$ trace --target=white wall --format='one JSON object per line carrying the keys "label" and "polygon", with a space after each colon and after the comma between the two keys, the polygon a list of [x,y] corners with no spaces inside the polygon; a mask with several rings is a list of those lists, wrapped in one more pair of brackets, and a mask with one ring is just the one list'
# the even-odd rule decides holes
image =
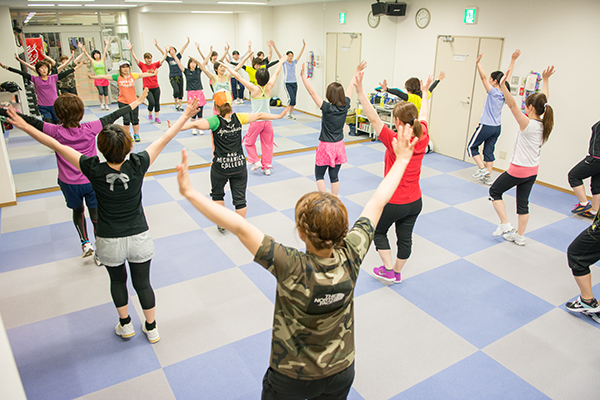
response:
{"label": "white wall", "polygon": [[[271,7],[248,7],[245,13],[219,15],[152,13],[130,12],[130,31],[138,56],[148,49],[157,56],[151,40],[157,36],[161,45],[172,44],[180,48],[188,34],[205,49],[213,43],[220,53],[226,40],[243,54],[248,39],[253,41],[255,50],[267,50],[264,42],[272,38],[282,53],[291,50],[297,53],[304,37],[307,44],[303,60],[311,49],[317,55],[325,56],[325,38],[327,32],[362,32],[362,58],[369,62],[365,77],[365,88],[374,88],[383,77],[393,86],[402,87],[405,80],[412,76],[424,77],[434,70],[437,35],[505,37],[502,68],[508,65],[512,51],[518,47],[523,53],[517,62],[514,75],[524,76],[531,70],[541,72],[547,65],[554,64],[557,70],[551,81],[550,104],[555,108],[555,127],[548,143],[544,145],[538,180],[568,189],[567,171],[586,155],[591,125],[598,120],[598,102],[594,94],[599,92],[600,81],[595,76],[600,60],[597,42],[600,37],[600,26],[596,23],[600,12],[600,0],[573,0],[567,3],[560,0],[507,0],[503,1],[477,0],[465,3],[461,0],[405,0],[408,5],[406,17],[381,17],[380,25],[374,30],[367,25],[367,15],[374,0],[356,0]],[[503,114],[503,132],[497,144],[497,151],[507,151],[507,160],[497,160],[496,166],[506,170],[513,147],[517,126],[506,108]],[[299,81],[297,109],[320,114]],[[431,13],[431,22],[425,30],[417,28],[414,20],[416,11],[425,6]],[[316,68],[312,81],[315,90],[322,94],[329,82],[325,82],[325,68]],[[478,6],[478,24],[467,26],[462,23],[465,6]],[[158,79],[163,90],[162,102],[169,102],[171,92],[167,72],[160,71]],[[338,14],[341,10],[347,12],[347,25],[338,25]],[[286,100],[281,81],[273,93]],[[178,28],[156,30],[157,26]],[[577,92],[579,81],[582,89]]]}

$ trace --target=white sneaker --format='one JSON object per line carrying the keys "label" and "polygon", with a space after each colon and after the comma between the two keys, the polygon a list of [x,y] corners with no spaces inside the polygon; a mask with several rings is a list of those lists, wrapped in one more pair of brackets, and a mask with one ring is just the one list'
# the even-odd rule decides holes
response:
{"label": "white sneaker", "polygon": [[491,176],[492,175],[488,173],[488,174],[481,177],[479,179],[480,182],[488,186],[490,186],[493,184],[493,180]]}
{"label": "white sneaker", "polygon": [[145,326],[145,322],[143,322],[142,325],[142,329],[145,334],[146,334],[148,339],[150,343],[154,344],[158,342],[160,340],[160,336],[157,328],[155,325],[155,328],[149,331],[147,331]]}
{"label": "white sneaker", "polygon": [[198,134],[200,135],[204,135],[205,134],[204,130],[198,130]]}
{"label": "white sneaker", "polygon": [[296,120],[296,116],[295,118],[293,115],[288,113],[287,116],[288,119],[292,120]]}
{"label": "white sneaker", "polygon": [[82,245],[82,258],[88,257],[93,255],[94,254],[94,250],[92,246],[89,242],[87,242]]}
{"label": "white sneaker", "polygon": [[129,323],[123,326],[122,326],[120,322],[116,325],[115,332],[118,336],[120,336],[125,339],[133,337],[135,335],[135,331],[133,325],[134,324],[130,321]]}
{"label": "white sneaker", "polygon": [[196,129],[191,129],[191,133],[194,135],[197,135],[198,134],[198,130]]}
{"label": "white sneaker", "polygon": [[493,236],[500,236],[504,234],[508,233],[514,230],[514,228],[509,221],[508,223],[504,224],[499,224],[497,228],[493,233]]}
{"label": "white sneaker", "polygon": [[98,267],[102,267],[104,266],[99,259],[96,253],[94,251],[94,255],[93,257],[94,261]]}
{"label": "white sneaker", "polygon": [[266,176],[270,176],[271,174],[271,169],[267,168],[265,169],[262,170],[262,171]]}
{"label": "white sneaker", "polygon": [[524,246],[525,244],[525,237],[517,234],[516,231],[515,231],[502,235],[504,239],[508,241],[513,242],[518,245],[520,246]]}
{"label": "white sneaker", "polygon": [[487,175],[490,172],[486,169],[488,168],[479,168],[472,176],[472,177],[477,179],[482,177],[483,176]]}
{"label": "white sneaker", "polygon": [[253,164],[252,165],[250,169],[252,171],[254,171],[262,167],[262,165],[260,161],[257,162]]}

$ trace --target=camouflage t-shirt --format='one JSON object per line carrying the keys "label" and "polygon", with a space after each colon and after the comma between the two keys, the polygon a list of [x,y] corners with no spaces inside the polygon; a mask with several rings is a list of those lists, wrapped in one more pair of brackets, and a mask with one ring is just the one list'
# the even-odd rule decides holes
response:
{"label": "camouflage t-shirt", "polygon": [[266,234],[254,260],[271,272],[277,279],[277,294],[275,304],[270,364],[273,369],[291,378],[308,380],[319,379],[341,372],[352,364],[354,357],[353,294],[361,263],[367,252],[374,236],[374,226],[370,220],[363,217],[357,221],[344,240],[342,246],[334,248],[332,258],[322,258],[310,253],[304,253],[277,243]]}

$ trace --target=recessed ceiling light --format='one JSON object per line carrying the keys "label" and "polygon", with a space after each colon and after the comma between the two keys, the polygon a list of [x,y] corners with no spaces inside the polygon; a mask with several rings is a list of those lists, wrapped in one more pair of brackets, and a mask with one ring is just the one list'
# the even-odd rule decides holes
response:
{"label": "recessed ceiling light", "polygon": [[237,2],[231,1],[218,1],[217,4],[237,5],[267,5],[267,3],[261,2],[249,2],[241,1]]}
{"label": "recessed ceiling light", "polygon": [[234,12],[232,11],[192,11],[189,13],[207,14],[231,14]]}
{"label": "recessed ceiling light", "polygon": [[116,4],[86,4],[83,6],[92,7],[110,7],[114,8],[131,7],[137,7],[137,5],[131,4],[132,5]]}
{"label": "recessed ceiling light", "polygon": [[184,1],[182,0],[124,0],[125,2],[138,3],[181,3]]}
{"label": "recessed ceiling light", "polygon": [[[69,2],[75,2],[79,3],[88,2],[93,2],[96,0],[59,0],[64,3]],[[45,2],[52,2],[54,3],[58,1],[56,0],[34,0],[32,1]]]}
{"label": "recessed ceiling light", "polygon": [[83,5],[81,4],[57,4],[58,7],[80,7]]}
{"label": "recessed ceiling light", "polygon": [[54,4],[32,4],[30,3],[26,5],[29,7],[54,7]]}

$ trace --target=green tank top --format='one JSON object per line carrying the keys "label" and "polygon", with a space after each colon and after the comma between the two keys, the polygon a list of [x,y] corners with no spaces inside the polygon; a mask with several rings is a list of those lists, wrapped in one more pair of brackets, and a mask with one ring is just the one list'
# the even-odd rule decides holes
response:
{"label": "green tank top", "polygon": [[270,113],[270,103],[269,105],[270,99],[265,95],[265,91],[264,87],[259,86],[261,90],[261,96],[257,98],[253,97],[252,96],[251,101],[252,113],[258,113],[262,112],[266,113]]}
{"label": "green tank top", "polygon": [[229,80],[225,81],[227,82],[219,82],[217,81],[213,86],[214,92],[216,92],[224,89],[230,92],[231,92],[231,90]]}
{"label": "green tank top", "polygon": [[105,66],[104,62],[100,61],[93,61],[92,64],[95,74],[96,75],[104,75],[105,73]]}

